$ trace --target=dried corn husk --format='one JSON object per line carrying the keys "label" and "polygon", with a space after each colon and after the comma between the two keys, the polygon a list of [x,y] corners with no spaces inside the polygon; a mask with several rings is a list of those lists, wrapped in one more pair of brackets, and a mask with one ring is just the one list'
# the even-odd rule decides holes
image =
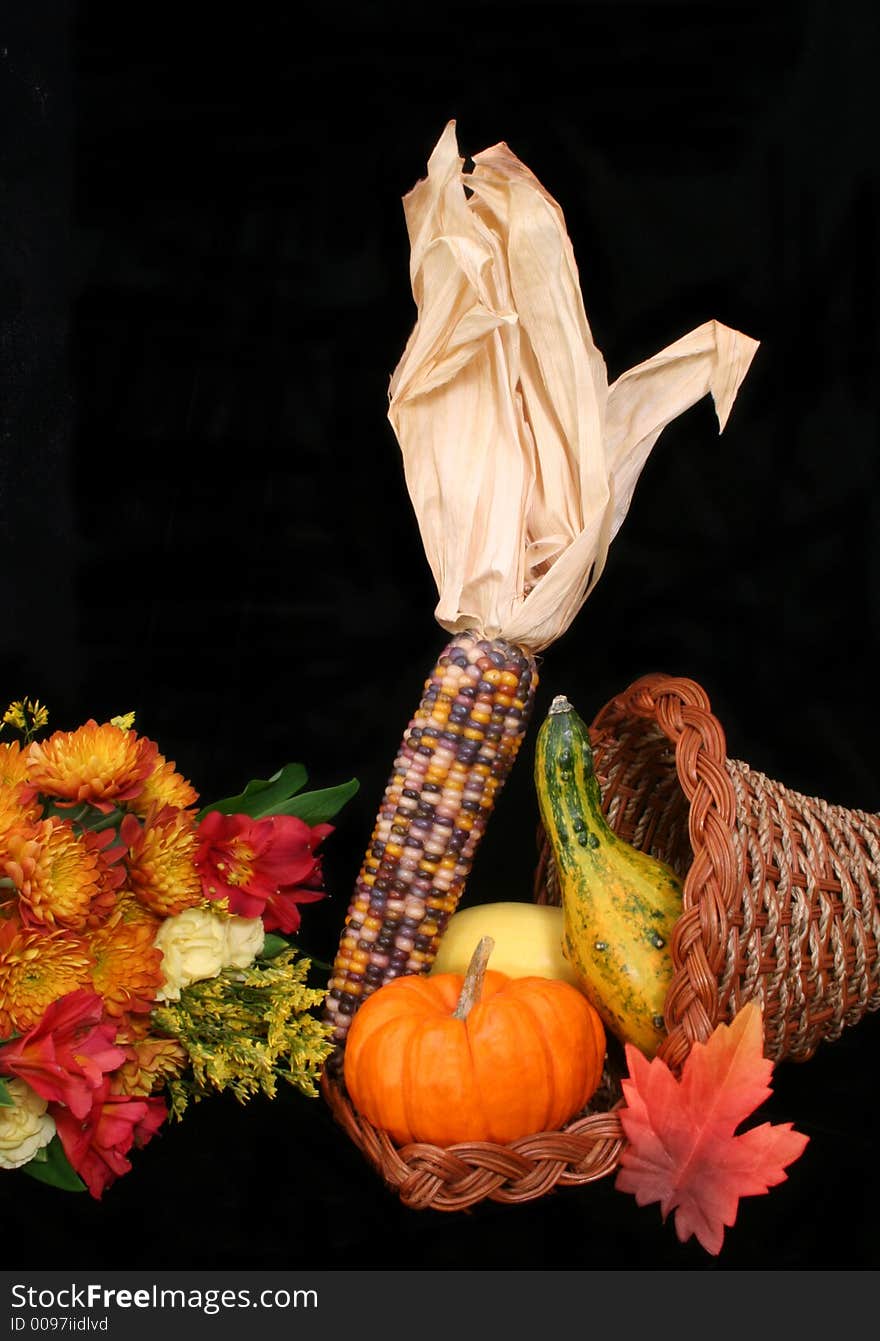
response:
{"label": "dried corn husk", "polygon": [[641,470],[663,427],[709,392],[722,430],[758,342],[715,321],[709,321],[608,385],[605,362],[593,341],[581,295],[577,268],[561,208],[503,142],[474,156],[474,171],[465,174],[451,120],[430,157],[427,176],[404,199],[417,321],[390,384],[389,417],[402,451],[406,482],[439,595],[435,618],[450,633],[469,628],[540,652],[564,633],[603,571],[609,545],[625,517]]}

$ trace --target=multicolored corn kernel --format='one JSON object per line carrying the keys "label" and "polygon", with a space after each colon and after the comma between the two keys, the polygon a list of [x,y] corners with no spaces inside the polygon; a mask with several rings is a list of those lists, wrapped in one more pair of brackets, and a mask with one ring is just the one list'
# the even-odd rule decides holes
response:
{"label": "multicolored corn kernel", "polygon": [[427,972],[433,963],[444,928],[456,908],[493,807],[524,738],[538,680],[534,656],[500,639],[489,640],[469,631],[452,638],[425,683],[423,698],[401,742],[348,910],[329,984],[326,1014],[335,1026],[336,1070],[351,1018],[363,999],[388,980],[406,974]]}

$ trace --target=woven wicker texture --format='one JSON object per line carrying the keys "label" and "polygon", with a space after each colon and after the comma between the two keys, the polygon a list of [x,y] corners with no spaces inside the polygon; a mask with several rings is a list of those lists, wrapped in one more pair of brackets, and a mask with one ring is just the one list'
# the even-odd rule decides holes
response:
{"label": "woven wicker texture", "polygon": [[730,1020],[746,1001],[758,1000],[764,1014],[765,1054],[775,1061],[785,1057],[802,1060],[880,1005],[880,903],[880,817],[802,795],[725,756],[725,737],[703,690],[691,680],[648,675],[606,706],[595,719],[597,769],[603,781],[603,804],[614,829],[632,843],[665,859],[684,877],[683,908],[671,945],[676,971],[666,1002],[667,1038],[660,1052],[673,1068],[681,1065],[694,1039],[705,1039],[719,1020]]}
{"label": "woven wicker texture", "polygon": [[[665,1006],[667,1036],[660,1053],[674,1070],[680,1069],[694,1041],[706,1039],[718,1022],[731,1019],[748,1000],[761,1003],[767,1057],[803,1059],[880,1005],[880,817],[798,794],[727,756],[724,733],[702,688],[692,680],[651,674],[606,704],[592,724],[596,768],[608,821],[623,838],[671,865],[684,880],[683,909],[671,946],[675,971]],[[324,1097],[348,1135],[408,1206],[455,1211],[487,1198],[507,1202],[529,1201],[559,1186],[584,1184],[613,1172],[625,1145],[615,1107],[619,1100],[619,1054],[612,1041],[604,1082],[586,1112],[559,1132],[541,1133],[502,1147],[482,1142],[442,1148],[420,1144],[399,1148],[356,1113],[339,1084],[323,1079]],[[537,901],[557,902],[552,856],[542,843],[534,886]]]}

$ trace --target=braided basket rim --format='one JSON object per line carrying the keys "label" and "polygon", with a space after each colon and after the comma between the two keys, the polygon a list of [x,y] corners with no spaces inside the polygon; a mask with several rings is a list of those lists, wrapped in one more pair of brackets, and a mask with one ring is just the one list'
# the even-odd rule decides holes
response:
{"label": "braided basket rim", "polygon": [[[727,913],[736,894],[740,866],[735,839],[736,809],[734,789],[726,770],[726,737],[704,690],[695,680],[658,673],[641,676],[597,712],[589,731],[599,741],[627,718],[653,719],[674,746],[677,780],[689,804],[689,829],[693,859],[683,884],[683,910],[670,943],[674,972],[666,1000],[667,1035],[659,1053],[673,1070],[679,1070],[694,1042],[707,1039],[718,1020],[717,972],[727,934]],[[606,1177],[618,1168],[626,1143],[619,1115],[621,1098],[604,1110],[577,1117],[559,1130],[537,1133],[505,1145],[476,1141],[441,1147],[420,1143],[400,1147],[353,1108],[341,1082],[324,1073],[320,1090],[337,1122],[404,1204],[415,1209],[464,1210],[484,1200],[515,1203],[531,1200],[562,1186],[581,1185]]]}

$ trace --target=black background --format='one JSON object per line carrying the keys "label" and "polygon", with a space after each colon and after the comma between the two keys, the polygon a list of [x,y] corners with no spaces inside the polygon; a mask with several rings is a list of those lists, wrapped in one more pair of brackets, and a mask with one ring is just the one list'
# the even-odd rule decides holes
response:
{"label": "black background", "polygon": [[[589,315],[612,378],[712,316],[761,340],[761,347],[721,438],[708,399],[671,425],[655,448],[601,581],[569,632],[545,656],[537,714],[562,691],[588,716],[641,673],[662,669],[701,680],[726,731],[729,753],[802,791],[880,811],[877,726],[878,582],[876,11],[867,3],[527,3],[179,6],[5,5],[0,25],[2,128],[0,448],[0,658],[4,702],[27,693],[48,703],[55,728],[128,710],[208,799],[301,758],[317,787],[356,776],[362,785],[325,848],[329,898],[305,911],[302,940],[312,954],[329,959],[395,748],[444,636],[432,618],[435,599],[386,415],[387,382],[414,320],[401,198],[419,176],[447,118],[455,117],[465,155],[504,138],[564,206]],[[485,1203],[465,1214],[407,1211],[382,1186],[322,1106],[292,1093],[245,1109],[218,1097],[157,1137],[99,1204],[14,1177],[2,1191],[16,1207],[3,1251],[7,1267],[248,1267],[867,1268],[880,1266],[876,1122],[880,1021],[872,1015],[805,1066],[781,1065],[766,1116],[806,1131],[811,1143],[783,1186],[745,1202],[717,1260],[605,1181],[515,1208]],[[527,744],[487,835],[466,898],[529,898],[535,816]]]}

